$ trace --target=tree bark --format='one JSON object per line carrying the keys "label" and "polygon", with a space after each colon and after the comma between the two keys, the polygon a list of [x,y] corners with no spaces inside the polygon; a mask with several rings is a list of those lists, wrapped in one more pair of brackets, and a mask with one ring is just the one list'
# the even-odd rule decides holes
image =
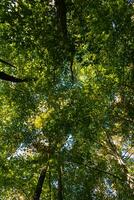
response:
{"label": "tree bark", "polygon": [[38,180],[37,187],[36,185],[35,193],[33,199],[34,200],[39,200],[40,198],[40,194],[41,196],[43,184],[45,179],[48,166],[48,163],[47,166],[41,170],[40,176]]}
{"label": "tree bark", "polygon": [[49,183],[49,199],[51,200],[51,175],[50,166],[49,168],[49,178],[48,183],[49,181],[48,185]]}
{"label": "tree bark", "polygon": [[66,15],[66,11],[67,13],[65,1],[63,0],[55,0],[55,4],[57,11],[57,17],[59,24],[60,29],[63,35],[64,39],[67,39],[67,23],[66,20],[67,22]]}
{"label": "tree bark", "polygon": [[60,155],[58,155],[58,200],[63,200],[63,190],[62,177],[62,167],[60,159]]}
{"label": "tree bark", "polygon": [[33,79],[27,78],[23,79],[17,78],[13,76],[11,76],[3,72],[0,72],[0,79],[3,80],[12,82],[16,83],[27,82],[31,81]]}
{"label": "tree bark", "polygon": [[0,62],[10,66],[14,68],[17,68],[15,66],[8,62],[0,58]]}

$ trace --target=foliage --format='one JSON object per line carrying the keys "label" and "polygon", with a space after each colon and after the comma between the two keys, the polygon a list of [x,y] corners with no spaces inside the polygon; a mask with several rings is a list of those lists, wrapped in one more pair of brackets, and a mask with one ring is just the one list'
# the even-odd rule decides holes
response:
{"label": "foliage", "polygon": [[[133,80],[134,74],[134,41],[133,37],[134,27],[133,4],[123,0],[112,1],[96,0],[85,1],[75,0],[58,0],[54,1],[28,0],[1,0],[0,19],[1,17],[0,32],[1,41],[0,50],[0,59],[7,61],[15,67],[9,66],[1,62],[0,65],[0,70],[8,74],[21,78],[33,78],[33,81],[21,83],[14,83],[0,80],[0,164],[0,199],[34,199],[35,190],[42,170],[48,165],[43,185],[40,199],[58,199],[73,200],[81,198],[83,200],[91,199],[96,200],[132,200],[134,196],[134,169],[133,165],[134,157],[133,153],[134,109],[134,98],[133,94],[134,90]],[[57,7],[62,4],[54,4],[61,1],[65,7]],[[63,8],[64,13],[60,12]]]}

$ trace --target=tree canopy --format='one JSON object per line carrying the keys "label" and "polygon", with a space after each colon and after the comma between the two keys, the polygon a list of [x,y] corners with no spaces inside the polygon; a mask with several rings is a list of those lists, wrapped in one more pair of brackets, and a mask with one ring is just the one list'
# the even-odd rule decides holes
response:
{"label": "tree canopy", "polygon": [[0,5],[0,123],[0,200],[28,200],[75,200],[79,199],[86,200],[130,200],[134,199],[134,110],[134,10],[133,1],[121,0],[51,0],[44,1],[40,0],[1,0]]}

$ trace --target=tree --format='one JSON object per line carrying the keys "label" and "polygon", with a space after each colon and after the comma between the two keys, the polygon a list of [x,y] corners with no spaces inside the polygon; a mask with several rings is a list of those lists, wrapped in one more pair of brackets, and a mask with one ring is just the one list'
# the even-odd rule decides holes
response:
{"label": "tree", "polygon": [[[11,197],[15,199],[57,199],[61,200],[78,199],[87,199],[130,200],[134,198],[133,151],[133,112],[134,108],[133,93],[134,88],[133,83],[133,75],[134,67],[133,55],[134,51],[133,42],[134,23],[133,16],[133,5],[123,0],[93,1],[67,0],[45,1],[38,0],[34,1],[28,1],[24,0],[14,1],[2,0],[0,15],[1,20],[0,29],[1,45],[0,66],[1,76],[7,77],[5,79],[11,78],[8,82],[2,79],[0,82],[0,156],[0,199],[10,199]],[[20,79],[15,77],[33,77],[37,81],[24,82],[28,79]],[[20,80],[22,84],[13,84],[12,80]]]}

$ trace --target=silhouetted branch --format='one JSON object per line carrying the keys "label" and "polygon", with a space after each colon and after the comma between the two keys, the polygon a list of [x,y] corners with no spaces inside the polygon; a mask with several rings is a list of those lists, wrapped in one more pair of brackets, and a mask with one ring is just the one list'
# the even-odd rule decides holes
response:
{"label": "silhouetted branch", "polygon": [[34,80],[36,79],[26,78],[22,79],[14,77],[9,75],[4,72],[0,72],[0,79],[7,81],[18,83],[24,82],[28,82]]}
{"label": "silhouetted branch", "polygon": [[0,62],[10,66],[16,68],[15,66],[8,62],[0,58]]}

